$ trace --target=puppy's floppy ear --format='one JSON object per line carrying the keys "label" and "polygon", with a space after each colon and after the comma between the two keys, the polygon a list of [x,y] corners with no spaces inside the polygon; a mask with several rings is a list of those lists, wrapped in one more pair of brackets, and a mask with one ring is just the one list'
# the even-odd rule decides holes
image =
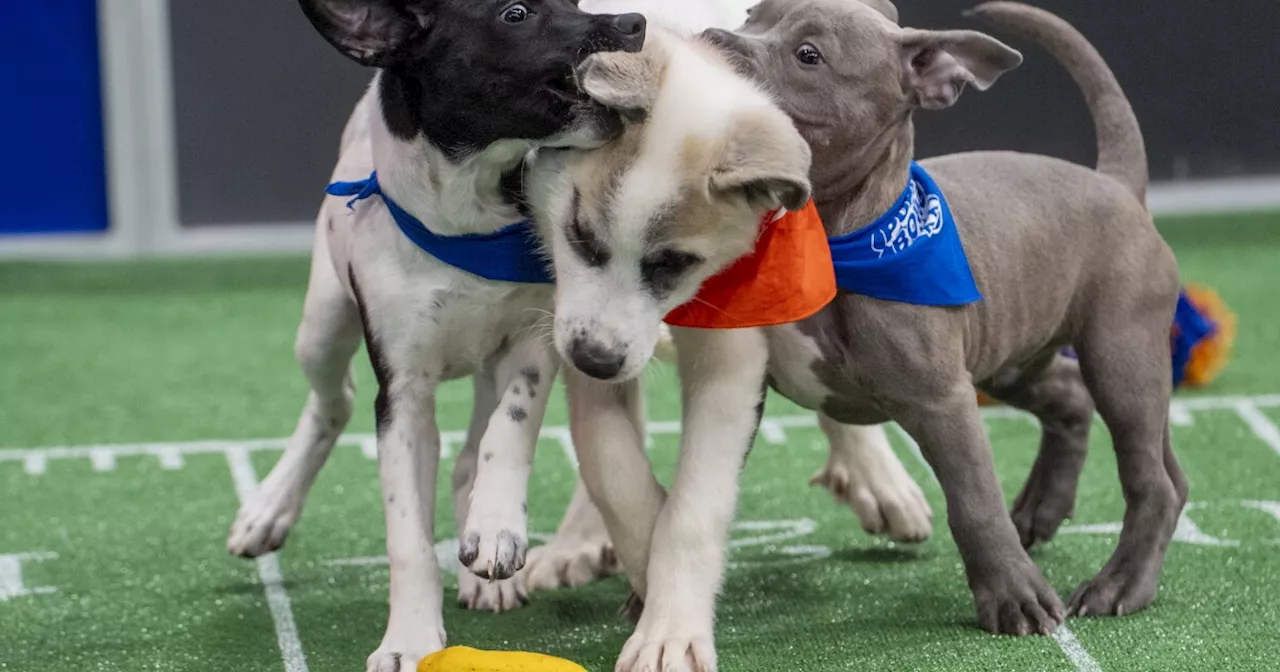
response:
{"label": "puppy's floppy ear", "polygon": [[386,67],[395,61],[399,49],[411,38],[427,28],[430,19],[425,7],[429,2],[397,0],[299,0],[301,8],[318,32],[337,49],[361,65],[372,67]]}
{"label": "puppy's floppy ear", "polygon": [[581,90],[598,103],[632,117],[644,117],[652,108],[656,101],[663,74],[663,63],[652,51],[646,50],[638,53],[612,52],[595,53],[589,56],[575,69],[575,78]]}
{"label": "puppy's floppy ear", "polygon": [[792,211],[802,209],[811,198],[811,185],[808,177],[811,161],[811,150],[790,121],[780,112],[775,114],[758,114],[737,120],[728,135],[722,152],[711,171],[708,185],[712,196],[744,198],[753,210],[763,213],[783,207]]}
{"label": "puppy's floppy ear", "polygon": [[1022,54],[986,34],[968,30],[934,31],[903,29],[900,40],[905,89],[911,104],[928,109],[945,109],[957,101],[966,85],[970,84],[980,91],[986,91],[1005,72],[1018,67],[1022,62]]}

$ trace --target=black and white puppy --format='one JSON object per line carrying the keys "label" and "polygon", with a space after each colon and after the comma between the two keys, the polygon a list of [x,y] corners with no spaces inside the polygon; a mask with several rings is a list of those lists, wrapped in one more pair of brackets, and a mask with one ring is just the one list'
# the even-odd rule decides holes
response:
{"label": "black and white puppy", "polygon": [[[396,226],[386,204],[388,198],[438,237],[493,233],[523,219],[519,193],[522,164],[529,151],[543,147],[595,147],[622,130],[616,115],[578,92],[573,68],[592,52],[640,50],[646,30],[642,15],[587,15],[571,0],[299,0],[309,20],[332,45],[356,62],[380,70],[345,129],[334,180],[364,180],[376,169],[383,199],[326,198],[320,211],[307,296],[295,350],[312,390],[283,457],[241,509],[227,541],[232,553],[252,557],[278,549],[300,511],[306,493],[351,414],[354,390],[348,366],[363,337],[377,378],[377,449],[386,520],[390,578],[390,616],[385,636],[366,664],[370,672],[412,671],[421,657],[445,646],[441,582],[433,544],[434,502],[440,446],[434,397],[441,381],[473,375],[475,402],[467,438],[453,475],[455,513],[462,543],[459,599],[474,607],[479,599],[513,604],[524,597],[503,583],[485,583],[474,574],[509,577],[524,564],[525,496],[535,443],[559,360],[549,341],[534,328],[549,315],[552,285],[494,282],[455,268],[422,251]],[[503,497],[469,498],[473,486]]]}

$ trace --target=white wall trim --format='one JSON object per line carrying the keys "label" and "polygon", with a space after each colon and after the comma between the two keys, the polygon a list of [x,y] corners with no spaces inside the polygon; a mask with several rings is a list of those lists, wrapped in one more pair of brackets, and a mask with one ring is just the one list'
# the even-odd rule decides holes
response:
{"label": "white wall trim", "polygon": [[1157,215],[1176,215],[1264,211],[1280,211],[1280,176],[1257,176],[1236,178],[1165,182],[1152,184],[1149,190],[1148,203],[1150,210]]}

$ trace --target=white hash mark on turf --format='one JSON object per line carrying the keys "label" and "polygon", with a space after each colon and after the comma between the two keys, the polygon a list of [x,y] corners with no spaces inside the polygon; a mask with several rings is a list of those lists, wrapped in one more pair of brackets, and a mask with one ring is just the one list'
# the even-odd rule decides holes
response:
{"label": "white hash mark on turf", "polygon": [[566,427],[550,427],[541,432],[540,439],[551,439],[556,441],[569,463],[576,472],[579,468],[579,464],[572,438],[570,430]]}
{"label": "white hash mark on turf", "polygon": [[[290,599],[285,588],[278,558],[275,552],[256,558],[257,571],[265,593],[277,636],[277,640],[286,672],[309,672],[294,617]],[[232,448],[225,452],[239,498],[243,501],[258,486],[258,479],[246,448]]]}
{"label": "white hash mark on turf", "polygon": [[1241,400],[1235,403],[1235,411],[1249,426],[1255,435],[1279,455],[1280,453],[1280,430],[1259,408],[1257,403],[1247,400]]}
{"label": "white hash mark on turf", "polygon": [[32,475],[40,475],[45,473],[47,468],[47,460],[44,455],[34,454],[30,454],[25,457],[24,462],[24,469],[27,474]]}
{"label": "white hash mark on turf", "polygon": [[777,445],[781,445],[786,443],[786,435],[782,426],[777,422],[770,418],[765,418],[761,420],[759,428],[761,436],[766,442]]}
{"label": "white hash mark on turf", "polygon": [[34,595],[46,595],[56,593],[56,588],[51,586],[25,587],[22,570],[24,561],[31,561],[38,562],[57,559],[58,555],[52,552],[29,552],[13,554],[0,554],[0,604],[13,598]]}
{"label": "white hash mark on turf", "polygon": [[93,470],[97,472],[101,472],[114,471],[116,467],[116,458],[114,453],[105,449],[97,449],[90,452],[90,457]]}
{"label": "white hash mark on turf", "polygon": [[1077,639],[1065,623],[1057,628],[1053,635],[1054,640],[1067,657],[1073,662],[1077,670],[1081,672],[1101,672],[1102,668]]}
{"label": "white hash mark on turf", "polygon": [[1189,409],[1178,405],[1171,405],[1170,409],[1169,420],[1172,425],[1179,426],[1190,426],[1194,425],[1194,418]]}

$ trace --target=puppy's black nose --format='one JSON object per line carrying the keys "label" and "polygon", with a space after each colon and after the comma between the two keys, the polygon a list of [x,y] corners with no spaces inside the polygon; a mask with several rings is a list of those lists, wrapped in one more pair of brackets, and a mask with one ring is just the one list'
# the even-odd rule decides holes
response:
{"label": "puppy's black nose", "polygon": [[617,15],[612,22],[613,35],[619,42],[620,50],[633,53],[641,50],[644,42],[646,29],[646,20],[643,15],[635,13]]}
{"label": "puppy's black nose", "polygon": [[646,26],[646,19],[643,15],[636,13],[629,13],[616,16],[613,21],[613,26],[615,30],[624,35],[632,36],[633,35],[643,36]]}
{"label": "puppy's black nose", "polygon": [[600,380],[610,380],[617,376],[625,362],[625,355],[609,349],[581,337],[575,337],[570,344],[569,353],[571,361],[576,368],[587,375]]}

